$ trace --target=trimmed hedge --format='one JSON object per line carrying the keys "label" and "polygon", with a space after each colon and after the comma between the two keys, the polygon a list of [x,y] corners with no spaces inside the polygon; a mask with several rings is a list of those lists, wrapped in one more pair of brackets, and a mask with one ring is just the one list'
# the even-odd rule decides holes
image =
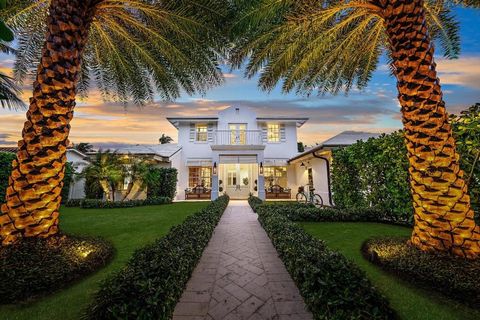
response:
{"label": "trimmed hedge", "polygon": [[23,240],[17,244],[0,248],[0,304],[16,303],[50,293],[67,286],[73,282],[99,269],[108,263],[113,256],[114,250],[110,243],[100,238],[58,235],[47,239],[29,238]]}
{"label": "trimmed hedge", "polygon": [[415,285],[434,290],[475,308],[480,308],[480,284],[479,280],[480,268],[480,260],[470,260],[458,258],[444,253],[437,253],[423,252],[408,244],[408,238],[398,238],[384,237],[367,240],[362,246],[362,252],[365,258],[394,274]]}
{"label": "trimmed hedge", "polygon": [[[270,204],[266,203],[270,209],[292,221],[326,222],[375,222],[411,226],[411,222],[407,220],[402,220],[402,218],[395,214],[371,207],[367,208],[349,208],[351,209],[332,207],[328,207],[316,208],[313,204],[295,203],[275,203]],[[249,202],[253,210],[256,211],[256,208],[263,203],[261,199],[253,196],[249,198]]]}
{"label": "trimmed hedge", "polygon": [[142,206],[153,205],[157,205],[168,204],[172,202],[171,198],[165,197],[154,197],[141,200],[137,200],[119,201],[115,202],[96,199],[72,199],[66,202],[66,207],[80,207],[84,209],[99,209],[122,208],[126,208]]}
{"label": "trimmed hedge", "polygon": [[228,204],[229,196],[221,196],[201,211],[189,217],[181,224],[172,228],[168,234],[147,247],[137,250],[130,259],[125,268],[102,283],[100,290],[96,294],[93,302],[86,311],[86,319],[170,319],[176,304],[180,297],[191,275],[212,235],[214,229]]}
{"label": "trimmed hedge", "polygon": [[274,209],[282,205],[261,205],[256,207],[260,222],[272,241],[276,249],[290,274],[296,283],[308,307],[316,319],[395,319],[395,315],[388,302],[372,285],[364,273],[352,262],[339,253],[328,248],[324,242],[313,237]]}
{"label": "trimmed hedge", "polygon": [[147,184],[147,198],[168,197],[172,199],[175,197],[177,184],[177,169],[173,168],[164,168],[150,167],[146,178]]}

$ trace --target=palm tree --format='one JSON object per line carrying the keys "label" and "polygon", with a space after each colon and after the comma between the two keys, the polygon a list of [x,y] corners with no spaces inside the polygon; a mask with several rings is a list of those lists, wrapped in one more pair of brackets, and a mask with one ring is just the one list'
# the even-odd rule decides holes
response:
{"label": "palm tree", "polygon": [[428,251],[445,251],[464,257],[475,258],[480,255],[480,230],[473,220],[474,216],[462,171],[459,167],[459,157],[448,118],[436,69],[432,39],[439,39],[447,57],[455,57],[460,49],[457,24],[450,13],[450,4],[459,3],[466,5],[480,6],[480,1],[406,0],[351,0],[337,1],[303,0],[253,0],[241,2],[240,15],[233,30],[238,40],[232,59],[234,67],[238,67],[249,57],[246,67],[246,76],[251,77],[260,72],[259,85],[262,89],[271,90],[281,81],[283,92],[295,91],[307,95],[317,90],[321,93],[335,93],[348,90],[355,85],[360,88],[366,87],[385,47],[391,60],[391,69],[397,80],[398,98],[401,105],[408,156],[410,164],[409,175],[414,204],[415,222],[411,242],[420,249]]}
{"label": "palm tree", "polygon": [[190,1],[182,0],[18,0],[12,7],[0,12],[6,22],[18,36],[18,46],[14,74],[20,80],[35,73],[33,92],[16,159],[14,163],[5,202],[1,209],[0,222],[0,237],[5,245],[23,237],[47,237],[57,233],[60,199],[66,160],[65,154],[77,92],[83,93],[87,91],[89,81],[92,77],[104,96],[126,102],[131,99],[140,104],[151,100],[157,95],[164,99],[175,99],[182,92],[189,94],[201,92],[222,82],[222,75],[218,65],[219,51],[225,43],[213,30],[224,25],[222,13],[226,11],[225,1],[205,0]]}
{"label": "palm tree", "polygon": [[89,143],[86,143],[82,142],[75,145],[74,146],[75,149],[83,153],[87,153],[93,151],[93,145]]}
{"label": "palm tree", "polygon": [[172,142],[174,140],[171,137],[164,134],[162,134],[162,135],[159,139],[160,144],[167,144]]}
{"label": "palm tree", "polygon": [[144,159],[130,155],[126,157],[125,156],[122,163],[125,168],[126,174],[129,178],[129,182],[127,188],[123,197],[122,201],[126,201],[134,189],[135,185],[137,191],[143,191],[147,186],[147,177],[151,164]]}
{"label": "palm tree", "polygon": [[115,201],[115,191],[118,189],[117,186],[124,181],[124,178],[126,174],[124,167],[119,156],[115,153],[108,150],[103,152],[99,151],[96,155],[94,160],[85,168],[81,175],[87,179],[98,182],[102,189],[106,200],[109,201]]}
{"label": "palm tree", "polygon": [[[0,73],[0,104],[5,108],[14,109],[19,108],[25,106],[22,100],[18,97],[20,93],[20,89],[18,87],[14,82],[12,78],[4,74]],[[12,31],[5,25],[4,21],[0,19],[0,51],[7,53],[12,53],[15,51],[4,42],[10,42],[14,40],[14,35]],[[6,0],[2,0],[0,3],[0,9],[6,9],[7,5]]]}

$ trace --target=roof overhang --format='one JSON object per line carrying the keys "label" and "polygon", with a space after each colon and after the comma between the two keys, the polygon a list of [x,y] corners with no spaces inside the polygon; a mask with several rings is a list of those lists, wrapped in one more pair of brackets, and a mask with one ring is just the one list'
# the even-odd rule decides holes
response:
{"label": "roof overhang", "polygon": [[277,121],[286,123],[285,122],[297,123],[295,124],[297,125],[295,126],[300,127],[308,121],[310,119],[307,117],[300,117],[296,118],[286,117],[257,117],[257,121],[262,122],[272,122]]}
{"label": "roof overhang", "polygon": [[179,129],[179,124],[183,122],[193,123],[212,122],[216,122],[218,121],[218,117],[169,117],[165,118],[176,128]]}
{"label": "roof overhang", "polygon": [[333,148],[330,146],[319,145],[295,156],[288,160],[288,164],[292,164],[316,157],[313,155],[322,156],[328,155],[329,151],[331,151]]}

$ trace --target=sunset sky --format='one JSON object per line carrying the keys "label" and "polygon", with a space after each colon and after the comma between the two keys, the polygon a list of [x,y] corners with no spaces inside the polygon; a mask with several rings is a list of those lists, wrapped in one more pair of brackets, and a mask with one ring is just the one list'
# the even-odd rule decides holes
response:
{"label": "sunset sky", "polygon": [[[255,79],[248,80],[244,78],[241,70],[231,72],[225,67],[225,84],[210,91],[204,96],[184,96],[174,102],[156,101],[152,104],[141,108],[132,105],[125,108],[122,104],[102,101],[98,92],[93,87],[87,100],[78,101],[72,126],[70,140],[75,143],[89,142],[99,147],[113,147],[126,144],[155,144],[162,133],[172,136],[176,141],[177,136],[176,129],[164,119],[169,116],[213,115],[219,110],[232,105],[249,106],[255,109],[259,115],[307,116],[311,119],[299,130],[299,140],[309,144],[318,143],[344,130],[358,130],[376,132],[389,132],[401,128],[399,105],[396,98],[395,80],[390,75],[384,58],[369,85],[364,91],[352,91],[349,95],[327,96],[304,98],[293,94],[283,95],[278,88],[269,94],[258,90]],[[480,10],[455,9],[456,14],[461,24],[462,50],[460,58],[456,60],[446,60],[437,55],[437,66],[449,112],[456,112],[480,101]],[[0,109],[0,146],[15,145],[20,136],[25,116],[25,110]],[[9,74],[14,60],[14,56],[0,55],[0,71]],[[26,102],[31,94],[31,86],[27,85],[23,94]]]}

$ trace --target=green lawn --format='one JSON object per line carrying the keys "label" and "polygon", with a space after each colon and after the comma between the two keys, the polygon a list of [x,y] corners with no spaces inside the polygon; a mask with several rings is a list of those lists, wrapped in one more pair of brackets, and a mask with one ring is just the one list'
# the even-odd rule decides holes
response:
{"label": "green lawn", "polygon": [[480,319],[480,312],[464,306],[437,294],[432,292],[416,288],[410,284],[395,277],[383,271],[363,258],[360,251],[363,241],[371,237],[387,235],[396,236],[409,236],[412,231],[408,228],[384,224],[368,223],[301,223],[307,232],[320,239],[325,240],[328,246],[339,251],[352,260],[366,272],[369,278],[389,300],[393,308],[397,311],[400,318],[405,320],[428,319],[436,320],[447,319]]}
{"label": "green lawn", "polygon": [[189,215],[208,205],[210,202],[184,202],[167,205],[138,207],[122,209],[95,209],[61,208],[61,228],[65,233],[101,236],[112,242],[116,250],[115,258],[108,266],[91,276],[66,289],[27,305],[21,306],[0,306],[0,319],[56,320],[79,319],[81,312],[88,305],[93,293],[98,289],[98,283],[108,275],[124,266],[135,249],[142,247],[167,233],[171,227],[180,223]]}

